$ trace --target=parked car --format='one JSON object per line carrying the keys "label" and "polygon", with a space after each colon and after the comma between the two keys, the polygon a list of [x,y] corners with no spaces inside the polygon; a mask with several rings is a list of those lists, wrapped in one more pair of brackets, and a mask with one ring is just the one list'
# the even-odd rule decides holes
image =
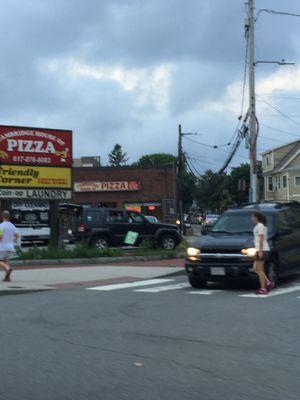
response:
{"label": "parked car", "polygon": [[253,236],[253,223],[250,217],[256,209],[266,215],[268,222],[268,241],[271,249],[269,261],[266,266],[270,279],[275,282],[282,277],[300,270],[300,204],[295,202],[287,203],[265,203],[242,206],[226,211],[212,227],[204,230],[202,236],[194,247],[188,248],[185,263],[185,268],[190,284],[196,288],[204,287],[208,281],[216,281],[225,280],[236,277],[250,277],[256,275],[251,271],[256,251],[254,247]]}
{"label": "parked car", "polygon": [[43,242],[46,244],[48,244],[50,237],[49,214],[49,203],[46,201],[34,202],[26,201],[14,201],[12,204],[11,219],[17,228],[21,236],[21,242]]}
{"label": "parked car", "polygon": [[78,207],[75,215],[76,231],[74,234],[77,241],[85,240],[91,245],[98,248],[106,248],[112,246],[120,246],[124,245],[124,240],[129,230],[139,233],[137,244],[144,240],[150,240],[156,245],[164,249],[174,249],[180,243],[181,238],[176,225],[163,223],[153,223],[147,220],[145,216],[136,212],[123,209],[109,208],[88,208]]}
{"label": "parked car", "polygon": [[204,219],[203,224],[204,227],[207,227],[212,225],[215,224],[219,217],[219,215],[217,214],[207,214]]}
{"label": "parked car", "polygon": [[197,214],[193,217],[192,222],[197,224],[201,224],[203,223],[204,215],[202,214]]}

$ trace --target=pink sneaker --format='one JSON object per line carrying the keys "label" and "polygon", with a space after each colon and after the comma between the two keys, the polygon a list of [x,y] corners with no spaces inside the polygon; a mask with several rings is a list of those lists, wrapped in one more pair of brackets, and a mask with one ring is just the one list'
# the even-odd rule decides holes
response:
{"label": "pink sneaker", "polygon": [[263,288],[258,289],[255,293],[257,295],[267,295],[268,293],[267,289]]}
{"label": "pink sneaker", "polygon": [[270,282],[266,284],[266,288],[269,293],[275,286],[275,283],[274,282]]}

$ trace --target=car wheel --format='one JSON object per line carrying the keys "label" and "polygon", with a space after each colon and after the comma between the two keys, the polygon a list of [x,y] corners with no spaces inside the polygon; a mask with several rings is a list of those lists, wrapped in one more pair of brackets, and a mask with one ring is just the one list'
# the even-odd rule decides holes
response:
{"label": "car wheel", "polygon": [[206,287],[206,283],[207,283],[206,279],[205,279],[198,277],[193,276],[189,276],[188,279],[190,284],[193,288],[197,288],[198,289]]}
{"label": "car wheel", "polygon": [[166,250],[173,250],[175,249],[177,244],[175,238],[171,235],[163,235],[160,240],[160,247]]}
{"label": "car wheel", "polygon": [[268,277],[271,281],[275,283],[275,284],[278,283],[279,278],[278,273],[278,267],[277,263],[273,260],[270,260],[268,267]]}
{"label": "car wheel", "polygon": [[107,238],[105,236],[97,235],[92,240],[91,245],[96,248],[101,249],[105,249],[109,247],[109,242]]}

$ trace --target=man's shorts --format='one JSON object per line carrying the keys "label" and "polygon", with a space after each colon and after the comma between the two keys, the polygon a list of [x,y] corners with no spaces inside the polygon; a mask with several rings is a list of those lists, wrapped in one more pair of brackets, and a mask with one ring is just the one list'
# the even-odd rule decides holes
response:
{"label": "man's shorts", "polygon": [[255,261],[267,261],[269,257],[269,251],[263,251],[263,255],[261,256],[259,256],[259,252],[257,251],[255,255]]}
{"label": "man's shorts", "polygon": [[0,251],[0,260],[2,261],[6,261],[14,257],[15,253],[14,251]]}

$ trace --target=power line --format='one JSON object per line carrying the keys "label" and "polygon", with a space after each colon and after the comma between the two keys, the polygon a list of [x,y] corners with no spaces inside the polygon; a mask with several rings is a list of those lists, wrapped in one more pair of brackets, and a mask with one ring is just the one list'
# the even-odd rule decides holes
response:
{"label": "power line", "polygon": [[198,176],[199,177],[201,175],[199,171],[197,169],[192,162],[190,158],[187,154],[185,154],[186,156],[186,160],[187,164],[193,175],[197,178],[197,177],[193,171],[192,172],[191,165],[192,167]]}
{"label": "power line", "polygon": [[284,144],[286,143],[284,142],[283,141],[268,137],[260,134],[259,137],[264,139],[279,143]]}
{"label": "power line", "polygon": [[241,108],[240,115],[238,119],[238,122],[235,129],[230,141],[231,144],[232,142],[238,133],[240,126],[243,114],[244,114],[245,93],[246,84],[247,80],[247,71],[248,51],[248,40],[246,40],[246,45],[244,61],[243,78],[242,91]]}
{"label": "power line", "polygon": [[287,131],[272,127],[273,126],[270,126],[260,123],[260,125],[266,128],[279,132],[287,134],[295,137],[300,138],[300,135],[293,133]]}
{"label": "power line", "polygon": [[261,102],[263,102],[276,111],[281,115],[292,122],[299,126],[300,126],[300,123],[299,122],[294,120],[294,119],[290,117],[286,114],[281,111],[274,106],[272,104],[265,100],[261,100]]}
{"label": "power line", "polygon": [[193,157],[189,157],[189,159],[195,161],[201,165],[208,165],[208,164],[216,166],[220,163],[222,163],[222,161],[220,161],[219,163],[215,162],[206,160],[202,160],[198,158]]}
{"label": "power line", "polygon": [[205,143],[197,141],[193,139],[186,137],[185,138],[185,139],[197,144],[201,145],[208,148],[215,149],[220,151],[224,151],[227,152],[227,151],[220,148],[221,147],[228,146],[231,144],[229,143],[221,145],[209,145]]}

